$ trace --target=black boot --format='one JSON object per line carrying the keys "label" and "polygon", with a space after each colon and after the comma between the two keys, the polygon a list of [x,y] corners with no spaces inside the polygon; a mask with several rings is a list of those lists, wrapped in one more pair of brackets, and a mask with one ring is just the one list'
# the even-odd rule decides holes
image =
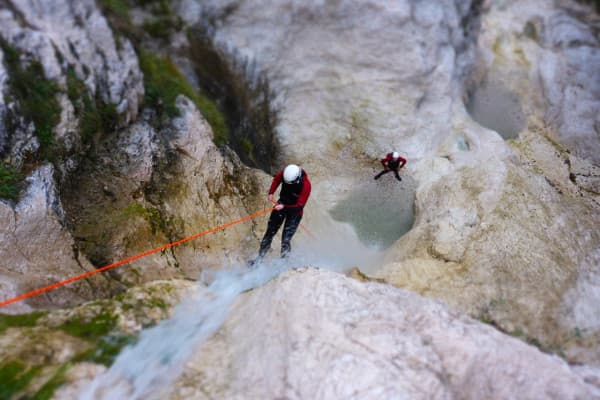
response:
{"label": "black boot", "polygon": [[394,171],[395,176],[398,181],[402,181],[401,177],[399,175],[398,171]]}
{"label": "black boot", "polygon": [[382,171],[376,175],[374,176],[374,180],[377,180],[382,176],[388,172],[387,170],[384,170]]}

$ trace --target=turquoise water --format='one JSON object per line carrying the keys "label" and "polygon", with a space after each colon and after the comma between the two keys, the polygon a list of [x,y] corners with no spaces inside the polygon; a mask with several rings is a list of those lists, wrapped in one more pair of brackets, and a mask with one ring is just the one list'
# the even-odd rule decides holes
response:
{"label": "turquoise water", "polygon": [[351,224],[360,240],[366,245],[385,249],[410,230],[414,221],[414,201],[416,185],[414,181],[408,177],[404,176],[402,182],[398,182],[392,173],[388,173],[376,181],[372,180],[359,186],[333,208],[330,213],[335,220]]}

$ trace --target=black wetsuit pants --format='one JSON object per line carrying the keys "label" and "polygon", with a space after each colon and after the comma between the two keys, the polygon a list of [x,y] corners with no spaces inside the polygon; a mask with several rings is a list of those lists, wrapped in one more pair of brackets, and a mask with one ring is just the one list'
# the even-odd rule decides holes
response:
{"label": "black wetsuit pants", "polygon": [[393,169],[387,169],[389,170],[384,170],[382,171],[374,177],[375,180],[379,179],[381,176],[385,174],[393,171],[397,180],[400,181],[402,180],[397,170]]}
{"label": "black wetsuit pants", "polygon": [[260,245],[259,258],[263,258],[269,249],[270,249],[273,238],[283,223],[284,223],[281,245],[281,257],[286,257],[291,250],[291,240],[297,229],[302,218],[302,214],[299,214],[297,210],[288,210],[284,209],[278,211],[274,209],[271,213],[268,223],[267,229]]}

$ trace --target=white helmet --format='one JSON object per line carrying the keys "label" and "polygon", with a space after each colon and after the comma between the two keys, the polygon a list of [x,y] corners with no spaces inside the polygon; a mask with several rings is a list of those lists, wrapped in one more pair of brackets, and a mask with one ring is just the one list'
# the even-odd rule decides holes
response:
{"label": "white helmet", "polygon": [[398,159],[399,157],[399,153],[395,151],[392,154],[392,158],[394,159]]}
{"label": "white helmet", "polygon": [[283,178],[285,182],[289,184],[294,183],[300,178],[301,173],[301,169],[297,165],[291,164],[284,168]]}

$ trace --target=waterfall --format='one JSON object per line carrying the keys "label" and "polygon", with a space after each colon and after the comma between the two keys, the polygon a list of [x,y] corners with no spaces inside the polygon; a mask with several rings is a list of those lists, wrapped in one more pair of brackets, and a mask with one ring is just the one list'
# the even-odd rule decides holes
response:
{"label": "waterfall", "polygon": [[[252,270],[242,267],[217,271],[209,270],[205,271],[194,291],[183,300],[175,309],[172,317],[141,333],[139,341],[135,345],[125,348],[108,370],[93,381],[86,392],[82,394],[81,399],[89,400],[110,399],[154,399],[163,398],[171,383],[181,372],[188,357],[220,327],[227,317],[230,308],[237,296],[243,292],[260,286],[289,268],[290,263],[277,260],[268,264],[262,264]],[[211,281],[207,287],[205,281]]]}

